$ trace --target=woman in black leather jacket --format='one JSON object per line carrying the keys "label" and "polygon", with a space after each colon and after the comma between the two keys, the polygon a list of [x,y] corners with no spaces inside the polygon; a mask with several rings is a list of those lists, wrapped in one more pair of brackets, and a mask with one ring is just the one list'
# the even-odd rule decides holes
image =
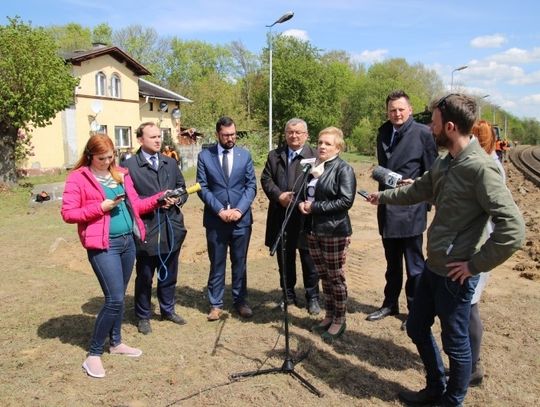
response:
{"label": "woman in black leather jacket", "polygon": [[326,303],[326,317],[312,328],[313,332],[320,333],[323,340],[330,343],[341,336],[346,328],[346,315],[347,289],[343,267],[345,262],[347,248],[349,244],[352,231],[348,210],[352,207],[356,193],[356,179],[353,169],[339,157],[339,153],[343,150],[345,145],[342,131],[335,127],[329,127],[319,132],[318,147],[319,160],[311,172],[306,189],[305,200],[299,204],[299,211],[306,216],[305,227],[310,252],[321,280]]}

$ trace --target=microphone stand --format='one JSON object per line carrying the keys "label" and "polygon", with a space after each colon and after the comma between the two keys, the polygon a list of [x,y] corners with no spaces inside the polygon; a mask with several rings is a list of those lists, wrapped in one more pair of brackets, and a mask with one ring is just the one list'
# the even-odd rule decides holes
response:
{"label": "microphone stand", "polygon": [[[279,258],[282,272],[284,325],[285,337],[285,358],[282,367],[236,373],[231,374],[229,377],[233,380],[245,377],[250,377],[267,374],[280,373],[290,374],[302,383],[306,388],[319,397],[324,395],[303,377],[294,370],[294,366],[307,357],[309,350],[305,352],[295,361],[290,354],[289,327],[288,306],[286,291],[287,285],[286,260],[286,235],[287,237],[286,227],[293,212],[298,202],[300,194],[295,194],[294,200],[286,214],[279,233],[270,251],[270,255],[273,256],[277,250],[280,242],[281,242]],[[309,172],[311,165],[308,165],[304,170],[300,191],[304,188]]]}

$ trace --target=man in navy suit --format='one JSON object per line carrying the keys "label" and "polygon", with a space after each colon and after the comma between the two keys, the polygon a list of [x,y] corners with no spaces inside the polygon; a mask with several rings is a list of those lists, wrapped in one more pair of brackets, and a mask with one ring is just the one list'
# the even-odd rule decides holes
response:
{"label": "man in navy suit", "polygon": [[196,177],[201,186],[199,196],[204,203],[203,225],[206,229],[206,234],[210,267],[208,282],[208,295],[211,308],[207,317],[209,321],[218,321],[222,313],[225,284],[226,256],[229,248],[232,273],[232,293],[234,306],[239,315],[245,318],[251,317],[253,313],[246,301],[247,289],[246,260],[253,222],[251,210],[251,205],[256,195],[257,187],[253,162],[249,151],[235,145],[237,135],[234,121],[228,117],[223,117],[218,120],[216,127],[217,144],[199,152]]}
{"label": "man in navy suit", "polygon": [[[384,301],[381,308],[368,315],[367,320],[374,321],[399,313],[398,301],[403,281],[403,260],[404,258],[407,277],[405,288],[408,309],[410,309],[418,279],[424,268],[425,261],[422,250],[423,234],[426,228],[428,203],[422,203],[408,206],[386,205],[379,205],[377,213],[378,223],[387,262],[385,277]],[[414,179],[430,169],[437,155],[437,148],[429,127],[414,121],[409,96],[401,89],[388,94],[386,102],[388,120],[379,129],[377,140],[377,156],[379,165],[399,174],[405,179]],[[379,191],[391,188],[380,183]]]}

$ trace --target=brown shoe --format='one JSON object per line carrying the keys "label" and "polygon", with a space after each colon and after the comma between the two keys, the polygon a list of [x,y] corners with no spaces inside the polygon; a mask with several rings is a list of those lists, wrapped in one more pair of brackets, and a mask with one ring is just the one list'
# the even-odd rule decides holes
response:
{"label": "brown shoe", "polygon": [[207,316],[207,320],[210,321],[215,321],[219,320],[223,312],[222,309],[218,308],[212,308]]}
{"label": "brown shoe", "polygon": [[242,305],[236,307],[236,309],[239,315],[244,318],[250,318],[253,316],[253,312],[250,307],[246,304],[242,304]]}

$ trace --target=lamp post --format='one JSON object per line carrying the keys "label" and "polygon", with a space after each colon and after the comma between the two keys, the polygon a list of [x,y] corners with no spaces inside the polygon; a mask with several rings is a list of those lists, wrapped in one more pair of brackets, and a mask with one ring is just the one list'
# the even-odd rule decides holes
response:
{"label": "lamp post", "polygon": [[481,100],[486,98],[490,96],[491,95],[487,94],[479,98],[478,107],[479,114],[478,117],[480,121],[482,118],[481,112],[482,110]]}
{"label": "lamp post", "polygon": [[451,82],[450,91],[454,90],[453,89],[453,80],[454,72],[459,71],[461,71],[468,68],[468,66],[466,65],[462,66],[461,66],[452,70],[451,75]]}
{"label": "lamp post", "polygon": [[289,11],[281,16],[280,18],[270,25],[265,26],[269,29],[269,116],[268,121],[269,133],[268,137],[269,149],[270,152],[272,149],[272,94],[272,58],[273,50],[272,43],[273,45],[272,31],[272,27],[277,24],[285,22],[291,19],[294,15],[293,11]]}

